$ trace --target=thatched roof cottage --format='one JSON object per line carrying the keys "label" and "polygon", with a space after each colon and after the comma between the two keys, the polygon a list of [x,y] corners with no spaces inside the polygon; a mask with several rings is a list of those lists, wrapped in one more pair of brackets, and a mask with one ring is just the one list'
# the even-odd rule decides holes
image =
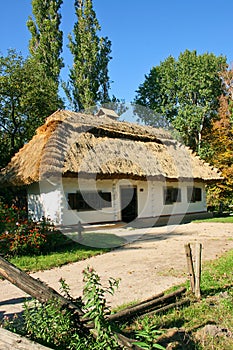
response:
{"label": "thatched roof cottage", "polygon": [[221,180],[219,172],[205,163],[186,147],[174,140],[167,131],[126,122],[119,122],[116,117],[107,116],[104,110],[95,116],[63,110],[59,110],[46,119],[45,124],[37,129],[36,134],[12,159],[6,168],[2,170],[0,181],[1,185],[26,186],[27,190],[29,215],[38,221],[43,217],[49,218],[56,224],[64,225],[81,223],[88,223],[142,220],[154,223],[159,219],[171,217],[206,213],[205,186],[208,182]]}

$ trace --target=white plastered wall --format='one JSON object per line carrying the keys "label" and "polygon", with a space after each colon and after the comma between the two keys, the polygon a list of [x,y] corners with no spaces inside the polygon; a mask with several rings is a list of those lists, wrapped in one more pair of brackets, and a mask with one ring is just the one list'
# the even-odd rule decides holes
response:
{"label": "white plastered wall", "polygon": [[[63,178],[62,186],[58,186],[49,182],[30,185],[28,188],[28,201],[29,215],[36,221],[41,220],[42,217],[48,218],[56,224],[69,225],[73,225],[79,222],[83,223],[121,221],[121,217],[120,190],[121,186],[137,186],[138,218],[142,218],[158,217],[166,215],[187,214],[187,213],[206,212],[206,203],[205,188],[203,183],[180,182],[145,181],[123,180],[90,180],[82,180],[75,178]],[[104,209],[95,211],[83,211],[71,210],[68,204],[68,193],[76,193],[80,188],[84,191],[97,191],[101,190],[107,192],[111,192],[112,196],[112,206]],[[177,187],[181,189],[181,202],[165,205],[164,202],[164,189],[166,186],[171,187]],[[187,198],[187,186],[194,186],[202,189],[202,201],[193,203],[188,203]]]}
{"label": "white plastered wall", "polygon": [[[116,221],[118,220],[115,214],[116,209],[115,205],[116,201],[116,195],[114,187],[114,184],[112,180],[97,180],[97,182],[93,180],[87,180],[75,178],[63,178],[63,185],[62,208],[62,224],[65,225],[69,224],[70,225],[76,224],[80,222],[84,224],[94,222],[105,222]],[[79,190],[84,191],[100,191],[111,192],[112,196],[112,206],[101,210],[92,211],[83,211],[71,210],[68,204],[68,193],[75,193]]]}
{"label": "white plastered wall", "polygon": [[36,183],[29,185],[28,190],[28,210],[29,216],[35,221],[41,221],[43,217],[48,220],[49,220],[55,224],[61,224],[61,188],[55,184],[51,182],[41,182],[40,184]]}
{"label": "white plastered wall", "polygon": [[[161,183],[159,187],[160,188],[162,203],[160,215],[183,214],[202,212],[206,211],[206,202],[205,185],[201,182],[196,183],[192,181],[189,182],[185,181],[181,181],[176,183],[172,182]],[[181,201],[176,203],[165,205],[164,202],[164,195],[163,191],[166,186],[169,187],[176,187],[181,189]],[[187,188],[189,187],[194,187],[201,188],[202,192],[202,199],[203,200],[192,203],[188,203],[187,192]]]}

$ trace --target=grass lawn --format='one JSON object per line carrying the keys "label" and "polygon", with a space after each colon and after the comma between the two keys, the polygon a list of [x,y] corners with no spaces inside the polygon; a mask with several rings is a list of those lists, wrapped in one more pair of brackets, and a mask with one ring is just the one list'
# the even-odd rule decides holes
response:
{"label": "grass lawn", "polygon": [[211,222],[226,223],[233,223],[233,216],[229,216],[225,217],[215,217],[207,219],[197,220],[192,221],[194,222]]}
{"label": "grass lawn", "polygon": [[[86,232],[82,233],[82,240],[80,241],[83,245],[91,247],[100,248],[111,248],[118,247],[123,245],[127,242],[125,239],[114,234],[100,232],[96,231],[98,232]],[[72,233],[67,236],[75,241],[79,241],[78,238],[78,234],[76,233]]]}
{"label": "grass lawn", "polygon": [[[205,325],[209,324],[218,326],[223,330],[232,332],[233,328],[233,273],[232,269],[233,263],[233,249],[215,261],[204,264],[202,275],[201,285],[202,297],[199,301],[190,295],[191,302],[189,306],[184,307],[180,309],[175,309],[162,315],[158,315],[135,320],[132,324],[126,327],[132,337],[135,330],[142,329],[160,330],[165,333],[170,329],[182,330],[178,335],[180,338],[181,343],[175,347],[171,347],[171,349],[208,350],[229,350],[233,349],[233,336],[228,336],[224,335],[214,337],[209,335],[200,336],[200,331]],[[186,334],[186,339],[184,342],[184,334]]]}
{"label": "grass lawn", "polygon": [[27,271],[34,272],[40,270],[45,270],[50,269],[54,267],[59,267],[66,264],[83,260],[96,255],[102,254],[108,251],[107,249],[97,249],[93,248],[85,247],[77,243],[73,243],[72,245],[61,248],[56,251],[48,253],[41,255],[13,257],[9,259],[11,263],[15,265],[22,270]]}
{"label": "grass lawn", "polygon": [[[90,257],[108,252],[110,248],[124,244],[125,240],[113,234],[101,233],[84,233],[83,238],[80,244],[58,232],[50,238],[51,242],[49,246],[49,250],[40,255],[36,255],[32,256],[28,255],[11,257],[9,260],[12,264],[25,271],[35,272],[34,271],[50,269],[54,267],[58,267],[70,263],[86,259]],[[74,239],[78,235],[74,233],[72,235]]]}

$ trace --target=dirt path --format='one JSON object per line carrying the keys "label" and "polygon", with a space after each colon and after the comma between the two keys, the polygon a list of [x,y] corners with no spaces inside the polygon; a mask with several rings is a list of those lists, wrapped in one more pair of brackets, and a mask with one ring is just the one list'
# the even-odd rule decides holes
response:
{"label": "dirt path", "polygon": [[[225,252],[233,248],[233,224],[207,223],[190,223],[184,225],[153,228],[127,231],[129,235],[138,235],[139,239],[122,247],[100,256],[93,257],[87,260],[63,266],[63,267],[35,273],[32,276],[46,282],[52,287],[59,291],[59,278],[64,278],[71,288],[71,294],[76,297],[82,294],[82,270],[88,265],[93,267],[100,276],[104,284],[110,277],[119,278],[121,279],[119,287],[114,296],[108,299],[112,306],[116,306],[134,300],[139,300],[151,296],[185,280],[186,278],[186,260],[184,250],[184,244],[199,241],[203,246],[203,261],[211,260],[220,256]],[[22,302],[26,294],[7,281],[0,281],[0,318],[6,315],[13,314],[22,310]],[[121,236],[125,235],[126,229],[107,230]]]}

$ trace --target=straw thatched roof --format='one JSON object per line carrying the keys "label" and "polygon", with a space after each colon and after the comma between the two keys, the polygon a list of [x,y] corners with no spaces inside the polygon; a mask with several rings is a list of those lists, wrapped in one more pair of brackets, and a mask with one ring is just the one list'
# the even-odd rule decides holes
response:
{"label": "straw thatched roof", "polygon": [[119,117],[115,111],[107,108],[101,107],[96,114],[96,116],[106,116],[114,120],[117,120]]}
{"label": "straw thatched roof", "polygon": [[0,184],[27,185],[53,176],[77,176],[103,178],[133,178],[137,179],[156,178],[163,178],[171,180],[190,179],[205,181],[214,181],[222,179],[219,172],[205,163],[196,156],[186,147],[175,141],[166,130],[142,126],[135,124],[113,120],[104,115],[100,117],[63,110],[59,110],[46,119],[45,124],[37,129],[36,134],[29,143],[24,146],[12,159],[5,169],[1,173]]}

